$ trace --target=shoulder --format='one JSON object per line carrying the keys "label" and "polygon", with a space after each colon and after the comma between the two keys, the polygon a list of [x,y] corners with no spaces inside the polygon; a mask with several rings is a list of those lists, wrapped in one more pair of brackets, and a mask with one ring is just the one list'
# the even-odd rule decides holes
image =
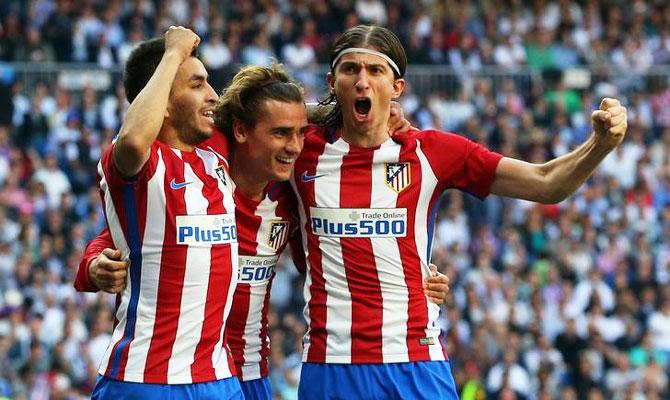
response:
{"label": "shoulder", "polygon": [[393,136],[393,140],[401,144],[407,144],[411,142],[418,142],[422,144],[434,144],[463,146],[473,142],[463,136],[454,133],[435,130],[423,130],[413,129],[406,132],[400,133]]}
{"label": "shoulder", "polygon": [[305,133],[305,142],[321,142],[325,140],[327,128],[326,127],[310,124],[307,129]]}
{"label": "shoulder", "polygon": [[203,149],[210,149],[215,152],[221,154],[224,158],[228,158],[229,154],[229,148],[230,146],[228,137],[222,132],[216,128],[215,128],[211,137],[206,140],[197,146]]}

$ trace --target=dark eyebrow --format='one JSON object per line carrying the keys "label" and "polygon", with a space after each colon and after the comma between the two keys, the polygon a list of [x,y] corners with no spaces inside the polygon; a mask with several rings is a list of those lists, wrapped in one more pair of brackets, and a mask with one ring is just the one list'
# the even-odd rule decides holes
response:
{"label": "dark eyebrow", "polygon": [[348,60],[344,60],[338,65],[343,66],[357,66],[361,64],[361,62],[360,61]]}
{"label": "dark eyebrow", "polygon": [[293,129],[290,127],[283,126],[279,126],[271,129],[272,132],[275,133],[284,133],[289,131]]}
{"label": "dark eyebrow", "polygon": [[194,81],[202,82],[207,80],[207,75],[195,74],[190,77],[189,81],[193,82]]}
{"label": "dark eyebrow", "polygon": [[382,63],[376,63],[372,64],[367,64],[367,67],[370,68],[379,68],[386,69],[386,65]]}
{"label": "dark eyebrow", "polygon": [[[343,66],[359,66],[364,63],[362,61],[344,60],[346,61],[343,61],[338,65]],[[376,67],[381,68],[385,70],[387,67],[387,65],[383,63],[365,63],[366,64],[366,68],[374,68]]]}

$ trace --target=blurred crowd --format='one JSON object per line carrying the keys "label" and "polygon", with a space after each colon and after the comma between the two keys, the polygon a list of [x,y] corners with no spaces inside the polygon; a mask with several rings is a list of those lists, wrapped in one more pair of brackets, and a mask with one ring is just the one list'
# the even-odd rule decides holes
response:
{"label": "blurred crowd", "polygon": [[[461,398],[550,399],[658,399],[670,397],[670,85],[670,3],[663,1],[524,1],[276,0],[241,1],[169,0],[3,0],[0,4],[0,62],[93,62],[104,68],[122,66],[133,46],[143,39],[161,34],[169,25],[191,25],[204,39],[199,49],[219,90],[242,63],[266,64],[273,57],[286,64],[310,90],[322,80],[315,65],[327,62],[330,42],[343,30],[359,23],[378,23],[392,28],[403,39],[411,64],[440,64],[459,73],[457,90],[420,94],[409,92],[400,99],[406,114],[417,128],[456,131],[505,155],[539,163],[566,153],[590,136],[590,115],[604,94],[619,97],[628,108],[629,128],[625,142],[605,159],[594,175],[572,198],[554,206],[490,197],[483,202],[452,190],[443,197],[435,233],[433,260],[451,279],[451,294],[440,317],[447,349]],[[9,74],[0,74],[0,399],[73,399],[87,396],[95,382],[97,364],[108,343],[113,322],[114,296],[76,293],[71,284],[85,245],[105,224],[95,180],[97,160],[116,132],[128,105],[118,81],[111,91],[69,90],[51,82],[36,82],[30,92]],[[277,399],[295,399],[301,359],[301,340],[306,328],[302,315],[302,279],[285,256],[278,265],[271,298],[272,379]],[[571,85],[564,72],[576,66],[590,71],[591,80],[580,86]],[[529,84],[520,82],[512,72],[529,67],[543,72]],[[510,73],[508,80],[472,74],[486,65]],[[657,66],[668,68],[661,80],[647,75]]]}

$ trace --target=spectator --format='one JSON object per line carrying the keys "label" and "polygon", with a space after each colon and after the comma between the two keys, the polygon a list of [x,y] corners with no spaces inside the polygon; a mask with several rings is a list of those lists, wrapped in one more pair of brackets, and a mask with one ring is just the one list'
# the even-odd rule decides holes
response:
{"label": "spectator", "polygon": [[377,0],[356,0],[355,5],[355,9],[361,23],[369,23],[383,26],[386,25],[387,17],[387,11],[383,1]]}
{"label": "spectator", "polygon": [[39,30],[32,27],[26,28],[26,34],[25,41],[21,41],[18,48],[17,48],[15,60],[21,62],[46,63],[55,61],[55,57],[53,49],[50,45],[42,40],[42,36]]}
{"label": "spectator", "polygon": [[[458,386],[480,381],[504,358],[509,320],[524,338],[517,350],[530,377],[530,396],[540,398],[610,395],[606,381],[620,371],[617,351],[629,354],[630,369],[639,371],[641,379],[616,390],[618,395],[667,398],[668,351],[659,345],[667,335],[663,303],[670,281],[670,94],[663,69],[670,59],[667,4],[639,1],[617,5],[596,1],[520,2],[449,2],[420,6],[396,1],[314,1],[252,2],[127,0],[119,2],[56,0],[0,1],[0,60],[13,62],[101,61],[112,78],[109,90],[88,87],[60,89],[50,75],[40,82],[19,68],[0,67],[4,106],[0,134],[0,396],[10,385],[14,397],[58,395],[88,396],[95,381],[95,370],[115,317],[109,313],[113,298],[72,295],[83,315],[75,317],[62,301],[72,274],[71,265],[85,239],[97,234],[104,220],[96,191],[89,189],[97,174],[93,163],[113,138],[128,106],[116,72],[137,40],[157,35],[180,20],[208,33],[200,47],[213,82],[225,82],[242,62],[264,62],[277,55],[288,65],[301,57],[284,55],[283,49],[300,49],[304,40],[313,49],[316,62],[323,64],[333,38],[345,28],[381,15],[404,42],[411,64],[435,64],[438,72],[431,76],[411,66],[408,88],[399,100],[415,126],[459,131],[500,151],[540,162],[567,151],[590,136],[589,116],[596,99],[607,92],[627,99],[630,125],[627,139],[574,198],[543,208],[527,202],[489,199],[482,204],[451,192],[436,210],[433,260],[442,262],[452,278],[452,296],[448,318],[442,320]],[[294,394],[298,328],[286,315],[302,317],[302,280],[278,267],[275,333],[285,345],[273,350],[276,393]],[[56,300],[52,307],[64,312],[63,338],[47,348],[31,337],[52,319],[47,310],[51,290]],[[538,69],[579,67],[589,71],[590,80],[565,82],[578,85],[558,87],[548,74],[529,73],[528,66]],[[538,358],[559,351],[569,373],[560,381]],[[470,80],[452,80],[445,66],[472,73]],[[258,47],[253,38],[265,29],[272,45]],[[79,338],[79,320],[91,334],[89,339]],[[381,4],[380,11],[355,7],[361,4]],[[308,97],[317,98],[320,89],[306,87]],[[56,160],[56,179],[45,165]],[[511,309],[522,308],[523,324]],[[512,315],[501,319],[492,309]],[[612,307],[599,311],[597,301]]]}
{"label": "spectator", "polygon": [[69,191],[71,187],[67,176],[58,166],[58,161],[55,154],[48,154],[46,158],[46,162],[44,166],[37,169],[33,176],[33,180],[37,183],[40,183],[45,188],[48,199],[49,208],[55,209],[60,206],[63,195]]}
{"label": "spectator", "polygon": [[63,62],[73,61],[73,35],[75,22],[72,9],[73,5],[72,0],[57,0],[56,10],[49,16],[44,25],[43,30],[44,39],[48,41],[54,49],[56,61]]}
{"label": "spectator", "polygon": [[670,356],[670,298],[665,297],[662,301],[659,309],[650,315],[648,322],[649,330],[651,334],[654,348],[663,352],[666,354],[666,358]]}
{"label": "spectator", "polygon": [[18,16],[15,14],[9,14],[4,19],[0,25],[0,61],[8,61],[17,60],[22,41],[22,28],[20,24]]}
{"label": "spectator", "polygon": [[246,64],[250,64],[266,66],[270,65],[272,58],[275,57],[270,45],[268,35],[264,30],[261,30],[255,35],[253,45],[245,48],[242,53],[242,62]]}
{"label": "spectator", "polygon": [[491,368],[487,377],[486,384],[487,393],[495,394],[503,392],[506,389],[510,389],[518,396],[522,396],[526,399],[530,394],[530,378],[527,371],[517,363],[516,359],[517,355],[514,349],[509,349],[504,352],[502,361]]}

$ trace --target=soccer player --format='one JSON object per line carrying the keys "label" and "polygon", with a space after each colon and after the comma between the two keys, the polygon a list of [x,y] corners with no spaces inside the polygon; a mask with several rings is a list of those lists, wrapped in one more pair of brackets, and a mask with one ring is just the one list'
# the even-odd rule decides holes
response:
{"label": "soccer player", "polygon": [[216,93],[207,81],[207,71],[195,54],[200,37],[186,28],[172,26],[163,38],[144,42],[132,52],[125,67],[124,86],[131,104],[116,140],[102,155],[98,168],[100,189],[107,221],[114,245],[133,266],[129,273],[129,284],[121,296],[117,297],[116,320],[111,342],[102,360],[92,399],[116,399],[159,398],[242,399],[242,393],[224,342],[225,323],[230,309],[237,280],[238,255],[233,196],[226,160],[217,152],[195,147],[212,135]]}
{"label": "soccer player", "polygon": [[291,180],[300,201],[300,217],[307,262],[307,277],[304,291],[306,302],[305,314],[309,327],[304,339],[304,351],[299,393],[300,399],[458,399],[457,393],[436,322],[439,312],[438,307],[428,302],[422,292],[422,279],[427,276],[438,200],[445,189],[456,188],[482,198],[491,193],[547,203],[559,202],[575,191],[604,157],[622,141],[627,127],[626,109],[613,99],[604,99],[592,116],[594,132],[584,144],[568,154],[540,165],[503,157],[457,135],[435,131],[412,131],[389,139],[385,130],[391,100],[400,96],[405,84],[403,79],[407,62],[403,46],[390,30],[375,26],[358,26],[349,29],[336,40],[330,59],[331,69],[326,78],[332,95],[325,102],[337,101],[336,107],[325,119],[322,126],[307,132],[303,151],[297,160]]}
{"label": "soccer player", "polygon": [[[231,350],[238,376],[246,399],[271,399],[272,395],[268,374],[269,337],[267,323],[268,301],[274,265],[290,237],[300,239],[300,235],[291,235],[298,228],[295,198],[288,181],[293,163],[302,148],[303,133],[307,126],[302,95],[298,87],[279,66],[268,67],[249,66],[241,70],[219,98],[215,114],[217,125],[226,134],[229,144],[215,140],[219,133],[197,147],[209,148],[228,157],[236,207],[235,211],[239,246],[239,277],[230,314],[226,326],[226,340]],[[82,261],[75,284],[78,290],[96,290],[100,288],[117,293],[125,287],[128,264],[124,261],[115,261],[120,255],[113,248],[107,232],[89,244],[86,257]],[[442,301],[447,290],[445,276],[436,276],[427,281],[426,295],[434,301]],[[304,265],[302,247],[297,245],[298,252],[292,255],[297,266]],[[108,273],[111,281],[100,280],[97,273]]]}
{"label": "soccer player", "polygon": [[[294,162],[302,147],[304,130],[308,128],[302,90],[279,65],[271,67],[248,66],[238,73],[218,101],[215,115],[226,132],[232,132],[227,138],[234,145],[228,150],[228,143],[220,133],[198,145],[199,149],[210,149],[229,160],[231,179],[225,181],[234,195],[237,237],[239,241],[239,275],[225,334],[246,399],[272,399],[268,373],[269,340],[267,323],[268,301],[274,266],[297,225],[293,192],[287,182]],[[90,261],[95,261],[90,268],[96,269],[103,260],[90,260],[100,253],[100,249],[111,258],[118,258],[118,251],[113,250],[107,230],[87,248],[87,255],[81,264],[88,266]],[[88,267],[83,267],[78,272],[75,286],[80,290],[97,290],[95,282],[90,279]],[[127,261],[107,260],[118,273],[124,272],[115,289],[124,289]],[[297,265],[304,265],[299,260],[302,250],[298,245],[299,253],[294,257]]]}

